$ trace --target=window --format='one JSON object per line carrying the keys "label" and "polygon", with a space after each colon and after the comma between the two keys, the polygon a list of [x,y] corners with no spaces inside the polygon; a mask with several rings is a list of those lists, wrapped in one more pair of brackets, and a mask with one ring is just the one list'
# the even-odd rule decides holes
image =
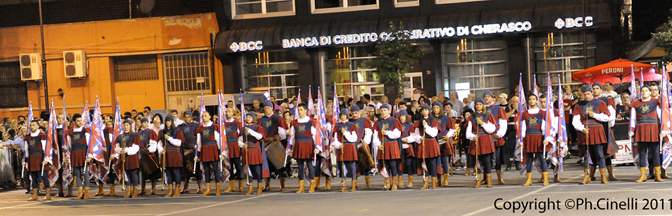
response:
{"label": "window", "polygon": [[358,98],[366,94],[373,96],[380,96],[384,95],[384,89],[381,85],[377,70],[373,65],[377,59],[375,55],[376,49],[374,46],[359,46],[357,47],[341,47],[329,49],[327,53],[326,70],[326,75],[328,78],[328,84],[332,84],[329,90],[333,89],[333,84],[335,84],[338,97],[347,96]]}
{"label": "window", "polygon": [[312,13],[316,14],[325,13],[344,12],[351,11],[368,10],[379,9],[378,0],[311,0],[312,8]]}
{"label": "window", "polygon": [[286,16],[295,15],[294,0],[231,0],[232,8],[232,17],[235,19],[258,18],[263,17]]}
{"label": "window", "polygon": [[3,98],[0,101],[0,108],[5,108],[28,107],[27,84],[21,80],[20,73],[20,64],[17,62],[11,62],[7,63],[0,63],[0,98]]}
{"label": "window", "polygon": [[250,90],[257,91],[269,91],[269,93],[279,99],[292,97],[297,95],[300,79],[298,75],[298,59],[289,52],[247,52],[244,58],[245,77]]}
{"label": "window", "polygon": [[462,39],[457,42],[449,42],[443,44],[442,55],[443,66],[444,90],[468,90],[477,95],[482,95],[486,90],[490,90],[494,92],[509,92],[508,85],[507,53],[505,41],[493,38],[482,38],[480,39]]}
{"label": "window", "polygon": [[157,55],[141,55],[139,56],[131,56],[115,57],[113,58],[114,66],[115,81],[118,82],[132,81],[153,80],[158,80],[158,74]]}
{"label": "window", "polygon": [[395,6],[398,7],[406,7],[419,6],[419,0],[395,0]]}
{"label": "window", "polygon": [[462,3],[469,2],[486,1],[490,1],[488,0],[435,0],[436,2],[436,4],[445,4]]}
{"label": "window", "polygon": [[562,83],[569,85],[577,85],[582,83],[572,80],[572,73],[582,70],[589,67],[595,66],[595,53],[596,49],[595,42],[595,34],[587,34],[587,58],[588,66],[584,65],[583,37],[580,31],[575,32],[549,33],[545,35],[535,38],[534,45],[534,58],[537,77],[537,81],[540,86],[547,86],[547,74],[551,74],[552,78],[552,85],[557,85],[557,81],[556,77],[559,75],[563,78]]}
{"label": "window", "polygon": [[163,55],[165,76],[166,88],[167,92],[179,92],[196,91],[211,90],[211,76],[209,64],[208,52],[199,52],[195,53],[168,54]]}

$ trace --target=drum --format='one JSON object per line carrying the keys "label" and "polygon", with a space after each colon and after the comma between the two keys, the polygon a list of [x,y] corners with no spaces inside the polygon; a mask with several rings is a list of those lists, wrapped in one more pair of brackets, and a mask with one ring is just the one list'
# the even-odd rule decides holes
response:
{"label": "drum", "polygon": [[157,156],[156,158],[156,154],[152,153],[148,154],[143,154],[141,158],[141,168],[143,176],[148,177],[159,169],[159,161]]}
{"label": "drum", "polygon": [[285,157],[286,157],[285,150],[281,142],[277,141],[275,141],[266,146],[265,147],[266,154],[267,158],[267,161],[271,164],[277,169],[280,169],[284,167]]}

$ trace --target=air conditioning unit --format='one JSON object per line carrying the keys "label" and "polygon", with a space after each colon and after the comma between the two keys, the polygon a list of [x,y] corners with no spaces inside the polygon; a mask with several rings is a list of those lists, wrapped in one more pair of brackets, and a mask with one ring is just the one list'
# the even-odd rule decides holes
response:
{"label": "air conditioning unit", "polygon": [[37,53],[31,53],[29,54],[20,54],[19,57],[20,61],[21,77],[22,81],[42,80],[42,64],[41,55]]}
{"label": "air conditioning unit", "polygon": [[83,78],[88,75],[87,70],[86,59],[85,52],[81,50],[76,50],[72,51],[63,51],[64,68],[65,76],[67,78]]}

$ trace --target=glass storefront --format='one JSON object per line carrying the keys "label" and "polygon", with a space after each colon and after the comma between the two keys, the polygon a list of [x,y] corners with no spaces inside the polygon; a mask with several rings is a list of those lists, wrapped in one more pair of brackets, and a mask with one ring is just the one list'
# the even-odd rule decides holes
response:
{"label": "glass storefront", "polygon": [[288,51],[283,51],[279,52],[253,52],[245,53],[243,60],[245,80],[252,91],[269,91],[271,95],[279,99],[285,98],[289,98],[296,95],[299,87],[299,79],[298,72],[299,64],[297,58]]}
{"label": "glass storefront", "polygon": [[357,46],[353,47],[339,47],[328,49],[326,53],[327,56],[325,64],[327,85],[331,93],[335,83],[337,93],[339,97],[348,96],[358,99],[365,94],[369,94],[372,96],[384,96],[384,88],[374,66],[376,59],[375,53],[377,49],[373,46]]}
{"label": "glass storefront", "polygon": [[534,38],[534,66],[537,77],[537,81],[540,86],[547,86],[547,74],[551,73],[552,79],[552,85],[557,87],[557,76],[560,75],[563,85],[578,85],[580,82],[572,80],[571,74],[589,67],[595,66],[596,41],[594,34],[587,34],[587,67],[584,62],[583,35],[579,30],[572,32],[547,33],[546,35],[540,35]]}
{"label": "glass storefront", "polygon": [[443,86],[446,96],[450,90],[457,90],[461,98],[465,97],[469,93],[474,93],[478,96],[482,95],[486,90],[490,90],[496,93],[505,92],[509,93],[507,59],[508,59],[506,43],[504,40],[493,38],[475,38],[473,39],[462,39],[458,41],[446,41],[442,44]]}

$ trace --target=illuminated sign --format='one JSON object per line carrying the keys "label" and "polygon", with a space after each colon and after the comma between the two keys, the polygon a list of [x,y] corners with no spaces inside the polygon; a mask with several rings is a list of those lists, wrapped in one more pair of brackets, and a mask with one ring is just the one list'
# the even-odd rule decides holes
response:
{"label": "illuminated sign", "polygon": [[586,16],[585,19],[582,17],[571,18],[567,18],[563,19],[564,18],[558,18],[555,23],[555,27],[559,29],[568,28],[581,27],[585,24],[586,27],[590,27],[594,25],[592,16]]}
{"label": "illuminated sign", "polygon": [[261,41],[251,41],[247,42],[233,42],[229,47],[231,51],[236,52],[250,51],[259,50],[263,49],[263,42]]}
{"label": "illuminated sign", "polygon": [[[468,26],[448,27],[438,28],[418,29],[410,30],[410,40],[420,39],[447,38],[457,36],[480,35],[519,32],[526,32],[531,30],[532,26],[531,21],[524,21],[520,22],[513,22],[498,24],[500,23]],[[385,32],[379,33],[371,32],[369,33],[363,33],[313,37],[282,39],[282,47],[286,49],[291,48],[296,48],[322,46],[347,44],[370,43],[389,39],[389,33]]]}

